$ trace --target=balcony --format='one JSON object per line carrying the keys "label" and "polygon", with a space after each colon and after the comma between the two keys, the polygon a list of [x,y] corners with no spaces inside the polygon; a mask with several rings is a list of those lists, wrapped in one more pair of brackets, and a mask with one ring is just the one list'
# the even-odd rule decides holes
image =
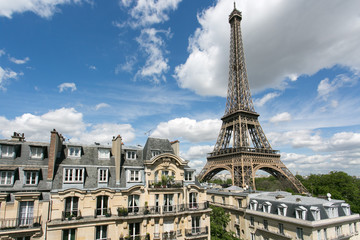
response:
{"label": "balcony", "polygon": [[177,236],[177,235],[175,231],[169,231],[171,232],[166,232],[162,233],[162,239],[165,240],[176,240]]}
{"label": "balcony", "polygon": [[111,213],[111,209],[109,208],[98,208],[94,210],[94,214],[95,218],[100,217],[111,217],[112,215]]}
{"label": "balcony", "polygon": [[120,237],[119,240],[150,240],[150,235],[131,235],[133,236]]}
{"label": "balcony", "polygon": [[208,235],[208,228],[207,226],[205,227],[196,227],[189,229],[185,229],[185,236],[187,239],[191,238],[191,239],[199,237],[203,237],[204,235]]}
{"label": "balcony", "polygon": [[149,188],[152,189],[170,188],[182,188],[184,185],[184,181],[180,180],[163,181],[159,181],[149,180],[148,183]]}
{"label": "balcony", "polygon": [[242,147],[238,148],[232,148],[220,149],[219,151],[210,153],[207,154],[208,157],[214,157],[220,155],[237,153],[242,152],[262,153],[265,154],[279,154],[280,152],[279,150],[275,150],[262,148]]}
{"label": "balcony", "polygon": [[6,229],[21,228],[40,228],[41,224],[41,217],[33,217],[31,218],[22,218],[8,219],[0,220],[0,229],[2,230]]}
{"label": "balcony", "polygon": [[71,211],[62,211],[62,219],[61,219],[62,221],[67,220],[78,220],[82,218],[80,210],[73,210]]}

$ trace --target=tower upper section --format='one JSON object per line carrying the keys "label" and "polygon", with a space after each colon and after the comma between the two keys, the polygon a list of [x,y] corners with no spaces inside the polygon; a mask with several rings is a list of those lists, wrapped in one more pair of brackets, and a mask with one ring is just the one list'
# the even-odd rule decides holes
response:
{"label": "tower upper section", "polygon": [[231,27],[230,46],[229,76],[228,85],[227,100],[224,117],[239,111],[244,111],[256,113],[253,104],[246,70],[245,61],[244,51],[241,32],[241,25],[242,16],[241,12],[237,10],[234,5],[234,9],[229,16],[229,22]]}

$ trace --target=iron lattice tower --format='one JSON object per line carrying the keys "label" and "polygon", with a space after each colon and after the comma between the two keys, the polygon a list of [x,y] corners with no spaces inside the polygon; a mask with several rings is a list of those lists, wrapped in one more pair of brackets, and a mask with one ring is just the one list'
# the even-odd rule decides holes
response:
{"label": "iron lattice tower", "polygon": [[256,189],[254,177],[257,170],[263,170],[278,178],[282,183],[300,193],[307,193],[306,188],[295,177],[281,161],[279,151],[273,150],[262,129],[258,120],[259,114],[255,112],[252,100],[246,71],[243,45],[242,40],[240,24],[242,19],[242,14],[235,7],[229,17],[229,21],[231,28],[229,75],[227,98],[225,113],[222,119],[222,126],[216,143],[213,152],[208,155],[207,162],[199,176],[199,180],[208,180],[222,170],[227,170],[231,173],[233,184],[242,187],[250,186],[254,189]]}

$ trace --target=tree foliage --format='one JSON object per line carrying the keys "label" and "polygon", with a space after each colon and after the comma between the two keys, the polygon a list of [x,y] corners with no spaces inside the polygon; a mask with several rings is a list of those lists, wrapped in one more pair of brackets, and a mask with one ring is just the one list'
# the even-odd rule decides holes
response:
{"label": "tree foliage", "polygon": [[235,240],[238,238],[234,237],[234,233],[232,232],[227,231],[226,228],[230,221],[230,214],[225,212],[223,208],[215,206],[209,206],[213,209],[210,215],[210,220],[211,236],[211,240]]}

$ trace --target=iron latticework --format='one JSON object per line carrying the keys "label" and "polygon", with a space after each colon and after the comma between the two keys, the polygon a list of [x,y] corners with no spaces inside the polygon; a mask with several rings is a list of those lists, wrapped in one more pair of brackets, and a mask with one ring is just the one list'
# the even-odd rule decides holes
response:
{"label": "iron latticework", "polygon": [[231,173],[233,184],[242,187],[250,186],[254,189],[256,189],[254,177],[257,170],[263,170],[278,178],[283,184],[288,186],[301,193],[308,192],[305,188],[294,176],[281,161],[279,151],[273,150],[262,129],[258,120],[259,114],[255,112],[246,71],[245,60],[240,25],[242,17],[241,13],[235,7],[229,17],[229,21],[231,28],[229,75],[227,98],[225,113],[222,119],[222,126],[216,143],[213,152],[209,154],[206,164],[198,177],[202,180],[208,180],[222,170],[227,170]]}

